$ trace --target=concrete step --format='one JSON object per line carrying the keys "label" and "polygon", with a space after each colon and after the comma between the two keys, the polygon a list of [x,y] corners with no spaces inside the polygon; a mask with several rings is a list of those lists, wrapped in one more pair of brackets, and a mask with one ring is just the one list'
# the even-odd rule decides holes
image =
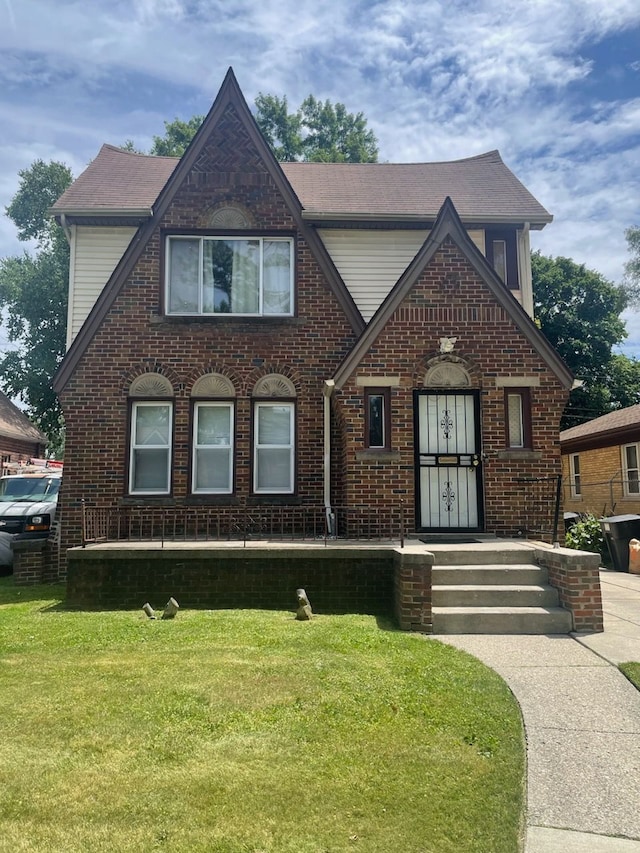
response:
{"label": "concrete step", "polygon": [[462,545],[439,545],[435,544],[427,546],[434,555],[434,565],[485,565],[534,564],[535,558],[535,550],[530,546],[516,542],[496,543],[482,543]]}
{"label": "concrete step", "polygon": [[561,608],[523,607],[433,607],[433,634],[568,634],[572,629],[571,617],[568,611]]}
{"label": "concrete step", "polygon": [[443,607],[493,607],[497,608],[510,607],[559,607],[557,591],[553,587],[543,584],[531,584],[524,586],[518,586],[510,584],[490,584],[484,583],[476,585],[434,585],[432,589],[432,601],[434,606]]}
{"label": "concrete step", "polygon": [[511,585],[522,586],[532,584],[546,584],[548,574],[546,569],[530,564],[490,565],[467,565],[443,566],[435,564],[432,569],[432,585],[479,585],[484,584],[497,585]]}

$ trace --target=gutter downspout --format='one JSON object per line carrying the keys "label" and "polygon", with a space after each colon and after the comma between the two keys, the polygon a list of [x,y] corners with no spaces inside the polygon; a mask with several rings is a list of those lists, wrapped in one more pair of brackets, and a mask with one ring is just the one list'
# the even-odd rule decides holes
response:
{"label": "gutter downspout", "polygon": [[60,216],[60,224],[64,232],[69,245],[71,245],[72,236],[71,235],[71,230],[67,222],[66,216],[63,212]]}
{"label": "gutter downspout", "polygon": [[323,449],[323,482],[326,528],[330,536],[335,536],[335,519],[331,505],[331,436],[330,432],[331,426],[330,412],[331,396],[335,388],[335,383],[334,379],[324,380],[323,395],[323,421],[324,431],[323,440],[324,444]]}

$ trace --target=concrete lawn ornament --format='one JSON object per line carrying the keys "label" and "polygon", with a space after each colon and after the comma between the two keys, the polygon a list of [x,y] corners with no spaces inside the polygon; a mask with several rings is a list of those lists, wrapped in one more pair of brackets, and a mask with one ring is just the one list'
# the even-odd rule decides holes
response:
{"label": "concrete lawn ornament", "polygon": [[175,599],[171,597],[165,606],[162,617],[162,619],[174,619],[179,609],[179,605]]}
{"label": "concrete lawn ornament", "polygon": [[312,610],[308,598],[304,589],[297,589],[296,593],[298,604],[296,615],[296,620],[301,621],[309,621],[312,617]]}

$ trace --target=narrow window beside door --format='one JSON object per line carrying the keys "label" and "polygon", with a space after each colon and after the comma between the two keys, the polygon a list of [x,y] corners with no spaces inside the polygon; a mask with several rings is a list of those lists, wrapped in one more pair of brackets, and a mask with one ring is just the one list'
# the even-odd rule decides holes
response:
{"label": "narrow window beside door", "polygon": [[380,389],[370,388],[365,390],[365,447],[371,449],[390,450],[390,388],[384,388]]}

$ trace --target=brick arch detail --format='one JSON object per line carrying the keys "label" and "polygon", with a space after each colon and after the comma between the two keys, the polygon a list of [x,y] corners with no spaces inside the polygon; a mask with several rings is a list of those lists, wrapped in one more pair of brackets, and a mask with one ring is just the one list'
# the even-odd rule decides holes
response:
{"label": "brick arch detail", "polygon": [[160,362],[153,360],[132,367],[122,375],[120,385],[120,390],[127,395],[133,381],[146,374],[158,374],[166,378],[172,385],[174,396],[181,396],[184,392],[184,383],[183,378],[178,375],[176,371]]}
{"label": "brick arch detail", "polygon": [[441,354],[437,353],[423,358],[419,361],[413,374],[412,380],[414,388],[427,388],[426,379],[427,375],[432,368],[442,365],[452,364],[458,366],[464,370],[469,378],[469,384],[465,386],[451,386],[454,387],[478,389],[482,387],[482,372],[472,360],[455,354]]}

